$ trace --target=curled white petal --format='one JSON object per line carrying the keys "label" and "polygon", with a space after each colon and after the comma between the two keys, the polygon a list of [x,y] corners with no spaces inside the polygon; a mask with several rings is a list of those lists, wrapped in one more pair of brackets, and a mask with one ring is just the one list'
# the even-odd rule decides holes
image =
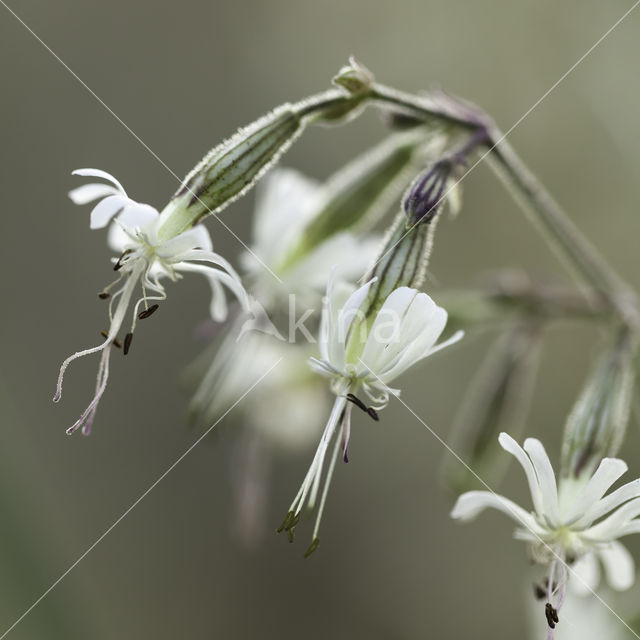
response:
{"label": "curled white petal", "polygon": [[77,205],[84,205],[97,199],[116,194],[121,193],[118,189],[110,185],[99,183],[93,183],[80,186],[69,191],[68,194],[69,198]]}
{"label": "curled white petal", "polygon": [[76,175],[86,177],[94,177],[101,178],[107,180],[113,184],[117,188],[119,192],[126,196],[126,193],[124,189],[117,179],[112,175],[105,171],[97,169],[89,168],[83,168],[72,171],[72,175]]}
{"label": "curled white petal", "polygon": [[113,217],[122,212],[131,201],[125,196],[117,194],[105,198],[95,206],[91,213],[90,220],[90,229],[104,228],[110,222]]}

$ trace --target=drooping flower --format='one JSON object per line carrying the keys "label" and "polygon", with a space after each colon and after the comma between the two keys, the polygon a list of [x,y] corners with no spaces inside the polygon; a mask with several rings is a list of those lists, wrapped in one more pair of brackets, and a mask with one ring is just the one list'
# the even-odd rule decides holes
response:
{"label": "drooping flower", "polygon": [[167,278],[175,282],[186,272],[200,273],[208,279],[213,293],[210,309],[211,316],[218,321],[224,320],[227,314],[227,306],[222,285],[230,289],[245,310],[249,308],[249,301],[239,277],[228,262],[213,251],[210,237],[205,227],[200,224],[170,238],[159,238],[158,231],[163,222],[163,218],[154,207],[131,200],[115,177],[103,171],[94,169],[79,169],[72,174],[105,179],[112,184],[98,183],[87,184],[70,191],[69,196],[75,204],[84,204],[101,199],[91,212],[90,227],[95,230],[110,225],[108,232],[108,245],[120,256],[112,260],[119,277],[99,294],[100,299],[109,299],[109,330],[103,333],[105,340],[98,346],[80,351],[68,357],[61,366],[54,401],[60,401],[64,374],[69,364],[77,358],[94,353],[101,353],[94,397],[80,417],[67,431],[68,435],[80,428],[85,435],[90,432],[98,404],[105,390],[109,373],[109,359],[112,346],[120,346],[118,336],[132,304],[131,325],[124,338],[123,348],[125,355],[129,350],[137,320],[148,318],[158,307],[157,302],[166,299],[166,292],[161,280]]}
{"label": "drooping flower", "polygon": [[[291,536],[299,520],[303,506],[313,509],[317,501],[328,447],[335,433],[338,432],[324,482],[311,545],[305,555],[309,555],[319,545],[318,530],[331,479],[340,450],[346,463],[350,431],[351,409],[355,404],[375,420],[379,420],[377,412],[387,405],[391,393],[398,394],[399,390],[389,388],[388,384],[417,362],[460,339],[461,331],[439,345],[435,345],[446,324],[447,313],[426,294],[409,287],[399,287],[390,294],[377,312],[369,313],[367,296],[373,280],[348,295],[344,287],[336,286],[330,278],[321,321],[319,344],[321,359],[310,358],[312,369],[331,380],[331,388],[336,397],[332,410],[309,470],[280,530],[287,530]],[[361,389],[373,405],[368,407],[357,395]]]}
{"label": "drooping flower", "polygon": [[530,489],[534,511],[527,511],[507,498],[488,491],[471,491],[460,496],[451,513],[452,517],[465,521],[471,520],[486,508],[492,507],[506,513],[520,525],[514,536],[530,543],[533,557],[540,563],[550,565],[550,574],[547,583],[547,602],[557,614],[564,599],[567,579],[567,566],[572,566],[573,583],[578,590],[589,591],[597,586],[599,575],[598,560],[603,564],[607,580],[614,589],[626,590],[634,583],[634,562],[626,548],[617,539],[640,531],[640,479],[627,483],[606,496],[605,494],[627,469],[627,465],[620,459],[604,457],[593,475],[585,474],[578,477],[561,477],[558,484],[546,451],[538,439],[528,438],[522,447],[506,433],[500,433],[499,440],[501,446],[515,457],[524,469]]}

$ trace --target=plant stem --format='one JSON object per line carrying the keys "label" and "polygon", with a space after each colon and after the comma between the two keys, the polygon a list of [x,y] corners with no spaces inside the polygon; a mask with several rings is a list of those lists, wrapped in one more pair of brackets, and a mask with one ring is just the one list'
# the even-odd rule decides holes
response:
{"label": "plant stem", "polygon": [[374,83],[369,99],[427,122],[440,122],[476,132],[485,132],[487,150],[480,160],[487,158],[490,165],[534,223],[543,231],[564,260],[594,288],[597,293],[615,312],[624,324],[636,331],[640,326],[640,313],[635,292],[620,277],[589,242],[585,239],[560,206],[522,161],[488,115],[475,106],[444,94],[428,94],[424,96],[415,96]]}

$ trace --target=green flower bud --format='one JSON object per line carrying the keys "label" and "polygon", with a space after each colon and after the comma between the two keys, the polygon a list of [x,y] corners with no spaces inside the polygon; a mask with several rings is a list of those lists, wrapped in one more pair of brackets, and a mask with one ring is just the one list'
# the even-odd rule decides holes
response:
{"label": "green flower bud", "polygon": [[623,440],[628,423],[634,378],[634,371],[632,361],[633,350],[632,339],[628,332],[623,330],[614,346],[603,354],[596,363],[589,379],[574,406],[566,423],[561,456],[561,472],[564,477],[578,477],[584,474],[591,475],[604,457],[612,457],[616,455]]}
{"label": "green flower bud", "polygon": [[363,280],[369,280],[375,277],[375,282],[371,285],[367,298],[368,306],[361,308],[366,308],[365,319],[375,318],[375,315],[392,291],[402,286],[407,286],[413,288],[419,288],[423,281],[432,247],[437,217],[429,224],[416,224],[410,227],[402,211],[397,216],[385,239],[381,253]]}
{"label": "green flower bud", "polygon": [[335,86],[343,87],[351,94],[360,94],[369,92],[374,82],[374,77],[372,73],[352,56],[349,60],[348,64],[341,68],[332,81]]}
{"label": "green flower bud", "polygon": [[163,211],[159,231],[159,240],[166,241],[201,221],[206,215],[220,211],[251,188],[255,183],[280,157],[300,135],[309,123],[326,123],[357,116],[368,97],[367,82],[372,82],[362,66],[345,67],[338,75],[337,87],[293,104],[284,104],[239,131],[233,136],[210,151],[188,175]]}

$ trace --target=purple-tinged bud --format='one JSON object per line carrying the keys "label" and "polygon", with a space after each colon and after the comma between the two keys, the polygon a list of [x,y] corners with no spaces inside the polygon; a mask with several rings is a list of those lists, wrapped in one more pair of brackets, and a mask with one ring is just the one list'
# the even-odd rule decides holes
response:
{"label": "purple-tinged bud", "polygon": [[456,162],[448,157],[438,161],[427,170],[415,178],[408,190],[403,203],[404,211],[409,223],[416,224],[421,222],[428,223],[437,215],[448,195],[448,191],[455,188],[454,173]]}

